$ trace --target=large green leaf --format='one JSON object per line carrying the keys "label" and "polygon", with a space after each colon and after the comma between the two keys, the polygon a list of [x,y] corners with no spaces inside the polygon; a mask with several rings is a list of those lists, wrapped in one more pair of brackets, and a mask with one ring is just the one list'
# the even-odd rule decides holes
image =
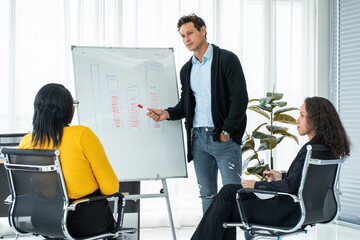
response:
{"label": "large green leaf", "polygon": [[274,107],[270,106],[268,106],[258,105],[259,108],[270,113]]}
{"label": "large green leaf", "polygon": [[294,110],[300,110],[298,108],[294,107],[288,107],[290,108],[281,109],[277,110],[274,114],[275,115],[286,112]]}
{"label": "large green leaf", "polygon": [[261,109],[260,108],[259,106],[253,105],[254,106],[249,106],[248,109],[256,112],[260,114],[269,119],[270,119],[270,116],[265,112]]}
{"label": "large green leaf", "polygon": [[253,137],[257,139],[270,138],[275,138],[275,137],[268,134],[263,133],[261,132],[257,132],[253,131],[252,134]]}
{"label": "large green leaf", "polygon": [[[272,126],[272,131],[274,134],[279,131],[286,131],[289,129],[285,127],[276,126]],[[267,125],[266,127],[270,132],[270,125]]]}
{"label": "large green leaf", "polygon": [[245,132],[245,133],[242,139],[242,144],[250,139],[251,139],[251,134],[249,137],[246,131]]}
{"label": "large green leaf", "polygon": [[283,129],[285,130],[279,130],[273,131],[273,134],[279,134],[286,135],[282,133],[286,132],[284,133],[286,133],[288,129],[286,128]]}
{"label": "large green leaf", "polygon": [[263,123],[259,125],[254,131],[255,132],[256,132],[264,125],[268,123]]}
{"label": "large green leaf", "polygon": [[292,124],[296,125],[294,124],[296,124],[296,120],[291,116],[286,114],[276,114],[278,115],[274,116],[273,121],[282,122]]}
{"label": "large green leaf", "polygon": [[257,159],[258,158],[258,154],[256,153],[252,155],[251,155],[246,159],[243,161],[249,161],[253,159]]}
{"label": "large green leaf", "polygon": [[287,102],[281,101],[279,102],[271,102],[270,105],[274,107],[283,107],[287,105]]}
{"label": "large green leaf", "polygon": [[259,101],[259,99],[250,99],[249,102],[250,103],[255,101]]}
{"label": "large green leaf", "polygon": [[259,101],[259,105],[262,106],[267,106],[268,104],[272,105],[274,102],[275,100],[276,102],[277,98],[276,96],[269,96],[265,98],[261,98]]}
{"label": "large green leaf", "polygon": [[267,164],[266,164],[262,166],[259,166],[247,168],[247,171],[251,174],[255,174],[253,175],[257,174],[261,175],[264,173],[262,172],[269,169],[269,165]]}
{"label": "large green leaf", "polygon": [[289,133],[286,131],[281,131],[277,132],[277,134],[281,134],[290,138],[291,138],[297,142],[298,145],[299,143],[298,138],[294,135],[290,133]]}
{"label": "large green leaf", "polygon": [[285,137],[286,136],[282,136],[278,138],[277,139],[277,143],[279,144]]}
{"label": "large green leaf", "polygon": [[272,97],[268,97],[266,98],[262,98],[259,100],[259,104],[262,106],[267,106],[265,105],[269,104],[270,101],[274,99]]}
{"label": "large green leaf", "polygon": [[269,150],[270,149],[270,145],[269,142],[264,142],[262,143],[261,143],[256,151],[258,152],[266,150]]}
{"label": "large green leaf", "polygon": [[274,137],[270,137],[272,138],[264,138],[260,140],[261,145],[260,143],[258,150],[257,148],[257,151],[261,151],[269,149],[274,149],[277,145],[277,139]]}
{"label": "large green leaf", "polygon": [[260,143],[267,142],[269,142],[270,146],[271,149],[275,148],[277,144],[276,138],[274,137],[270,137],[272,138],[268,138],[260,139]]}
{"label": "large green leaf", "polygon": [[272,92],[267,92],[266,95],[268,97],[272,97],[273,95],[274,99],[274,100],[278,100],[282,99],[283,95],[283,93],[274,93],[274,96]]}
{"label": "large green leaf", "polygon": [[242,143],[242,145],[241,149],[242,153],[243,153],[254,148],[254,139],[252,138],[247,141]]}

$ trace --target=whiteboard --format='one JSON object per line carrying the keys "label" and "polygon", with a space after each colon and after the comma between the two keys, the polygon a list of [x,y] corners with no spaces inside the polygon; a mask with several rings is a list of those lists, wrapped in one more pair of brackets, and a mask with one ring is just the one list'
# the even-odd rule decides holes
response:
{"label": "whiteboard", "polygon": [[77,109],[79,124],[90,127],[99,138],[103,145],[108,158],[117,176],[120,181],[147,180],[153,180],[170,178],[187,177],[183,132],[181,121],[165,121],[156,123],[146,115],[147,110],[142,110],[136,105],[140,104],[146,107],[165,109],[178,103],[178,91],[173,50],[168,48],[121,48],[99,47],[86,47],[72,46],[72,52],[74,68],[76,98],[80,103]]}

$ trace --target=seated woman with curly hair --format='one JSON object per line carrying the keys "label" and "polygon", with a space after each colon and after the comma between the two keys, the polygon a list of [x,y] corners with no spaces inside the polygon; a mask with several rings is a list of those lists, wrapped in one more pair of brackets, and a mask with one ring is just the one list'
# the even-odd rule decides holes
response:
{"label": "seated woman with curly hair", "polygon": [[[242,188],[251,188],[284,192],[297,195],[301,180],[303,167],[306,155],[306,149],[307,145],[325,145],[331,150],[324,153],[328,159],[332,159],[349,156],[350,150],[350,142],[336,110],[330,101],[321,97],[306,98],[300,110],[300,115],[297,121],[297,130],[301,136],[308,135],[309,141],[300,150],[290,166],[288,172],[283,174],[275,170],[264,171],[270,181],[258,181],[246,180],[241,182],[241,184],[231,184],[223,186],[206,212],[191,239],[194,240],[236,240],[236,228],[223,228],[222,224],[225,222],[239,222],[240,218],[235,197],[238,190]],[[295,225],[300,216],[300,211],[297,204],[288,198],[276,197],[264,201],[258,198],[252,193],[247,193],[242,197],[243,201],[244,210],[249,222],[255,222],[259,224],[287,227]],[[251,236],[245,232],[245,239],[251,239]]]}

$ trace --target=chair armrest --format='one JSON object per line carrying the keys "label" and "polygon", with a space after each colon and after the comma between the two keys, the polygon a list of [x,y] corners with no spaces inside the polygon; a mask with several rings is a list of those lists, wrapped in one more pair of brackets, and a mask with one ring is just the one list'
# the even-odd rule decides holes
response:
{"label": "chair armrest", "polygon": [[277,196],[279,192],[275,191],[262,190],[258,189],[248,188],[242,188],[238,190],[237,193],[238,194],[242,192],[246,192],[257,193],[266,194],[273,195]]}
{"label": "chair armrest", "polygon": [[[300,201],[299,197],[293,194],[291,194],[283,192],[271,191],[255,189],[245,188],[243,188],[237,191],[237,196],[239,196],[241,192],[249,192],[262,194],[267,195],[275,195],[273,196],[285,195],[290,197],[293,198],[294,202],[298,202]],[[263,199],[261,200],[265,200],[267,199]]]}
{"label": "chair armrest", "polygon": [[[67,207],[68,212],[69,211],[75,211],[78,204],[95,202],[96,201],[107,199],[109,201],[114,201],[114,204],[118,204],[117,205],[116,209],[114,206],[114,210],[117,210],[116,215],[117,215],[116,219],[116,223],[115,227],[114,232],[120,231],[122,226],[122,219],[124,211],[125,203],[124,196],[120,192],[116,192],[116,193],[109,195],[102,195],[85,198],[75,200],[72,204]],[[120,201],[121,205],[119,207],[119,203]]]}
{"label": "chair armrest", "polygon": [[[295,202],[299,202],[300,200],[298,197],[298,196],[291,194],[283,192],[271,191],[255,189],[246,188],[242,188],[237,191],[236,196],[237,202],[241,220],[246,229],[250,229],[249,225],[244,209],[243,203],[241,197],[241,193],[258,193],[267,195],[271,195],[276,196],[283,195],[291,197],[294,201]],[[265,201],[268,199],[260,199]]]}
{"label": "chair armrest", "polygon": [[123,199],[124,197],[120,192],[116,192],[116,193],[109,195],[103,195],[95,196],[87,198],[88,200],[88,202],[93,202],[106,199],[109,201],[114,201],[118,199]]}
{"label": "chair armrest", "polygon": [[102,195],[85,198],[78,199],[73,202],[72,203],[72,204],[67,207],[67,210],[71,211],[75,211],[76,207],[78,204],[87,203],[93,202],[101,200],[108,199],[108,201],[114,201],[117,199],[115,198],[123,199],[124,197],[121,193],[117,192],[116,193],[109,195]]}

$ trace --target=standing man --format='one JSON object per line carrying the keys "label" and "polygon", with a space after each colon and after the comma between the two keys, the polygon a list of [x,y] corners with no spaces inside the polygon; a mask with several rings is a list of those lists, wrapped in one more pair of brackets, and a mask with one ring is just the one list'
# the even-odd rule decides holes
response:
{"label": "standing man", "polygon": [[177,26],[180,34],[186,47],[195,54],[183,66],[180,72],[180,79],[182,87],[180,100],[176,106],[165,110],[155,109],[150,109],[147,115],[156,121],[185,119],[185,127],[187,132],[188,162],[193,160],[203,207],[204,214],[217,193],[217,180],[218,170],[220,170],[223,184],[240,183],[240,176],[242,172],[241,149],[241,142],[247,122],[246,112],[248,100],[245,79],[240,62],[236,55],[215,45],[208,43],[206,37],[206,26],[204,20],[194,14],[180,17]]}

